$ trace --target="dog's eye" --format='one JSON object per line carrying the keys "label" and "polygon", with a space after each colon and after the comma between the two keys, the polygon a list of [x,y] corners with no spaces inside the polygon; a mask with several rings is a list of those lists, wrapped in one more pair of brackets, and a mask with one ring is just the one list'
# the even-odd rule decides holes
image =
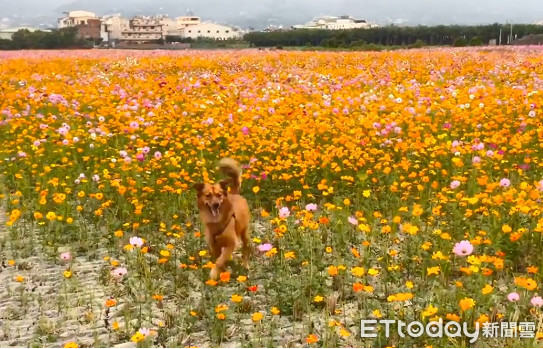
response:
{"label": "dog's eye", "polygon": [[213,195],[211,193],[207,193],[205,196],[209,198],[210,197]]}

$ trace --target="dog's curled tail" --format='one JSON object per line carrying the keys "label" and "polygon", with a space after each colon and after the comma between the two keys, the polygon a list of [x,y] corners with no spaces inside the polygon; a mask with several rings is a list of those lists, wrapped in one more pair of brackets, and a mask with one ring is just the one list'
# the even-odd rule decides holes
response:
{"label": "dog's curled tail", "polygon": [[240,194],[241,180],[242,182],[241,176],[242,172],[241,168],[239,164],[236,160],[229,158],[222,158],[219,162],[217,167],[223,174],[230,178],[231,194]]}

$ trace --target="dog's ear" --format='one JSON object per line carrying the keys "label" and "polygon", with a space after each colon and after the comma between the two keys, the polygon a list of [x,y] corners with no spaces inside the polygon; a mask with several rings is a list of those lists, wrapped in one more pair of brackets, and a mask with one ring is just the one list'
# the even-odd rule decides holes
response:
{"label": "dog's ear", "polygon": [[204,183],[195,183],[193,186],[193,188],[198,192],[196,193],[200,194],[205,185]]}
{"label": "dog's ear", "polygon": [[221,187],[225,196],[228,194],[228,189],[230,182],[230,180],[223,180],[219,182],[219,184]]}

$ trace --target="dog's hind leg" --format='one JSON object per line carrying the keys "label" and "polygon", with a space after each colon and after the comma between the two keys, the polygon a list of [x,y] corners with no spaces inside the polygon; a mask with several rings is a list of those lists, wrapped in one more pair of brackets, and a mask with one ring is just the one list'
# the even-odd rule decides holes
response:
{"label": "dog's hind leg", "polygon": [[251,245],[249,239],[248,229],[246,228],[241,232],[242,250],[242,256],[243,266],[247,269],[249,269],[249,258],[252,254],[252,250]]}

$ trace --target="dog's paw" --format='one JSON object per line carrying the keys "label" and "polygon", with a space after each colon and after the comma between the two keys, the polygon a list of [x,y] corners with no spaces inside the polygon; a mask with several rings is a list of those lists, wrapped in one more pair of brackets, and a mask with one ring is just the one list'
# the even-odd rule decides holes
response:
{"label": "dog's paw", "polygon": [[210,270],[210,279],[215,280],[217,280],[219,276],[220,272],[220,270],[218,268],[214,267]]}

